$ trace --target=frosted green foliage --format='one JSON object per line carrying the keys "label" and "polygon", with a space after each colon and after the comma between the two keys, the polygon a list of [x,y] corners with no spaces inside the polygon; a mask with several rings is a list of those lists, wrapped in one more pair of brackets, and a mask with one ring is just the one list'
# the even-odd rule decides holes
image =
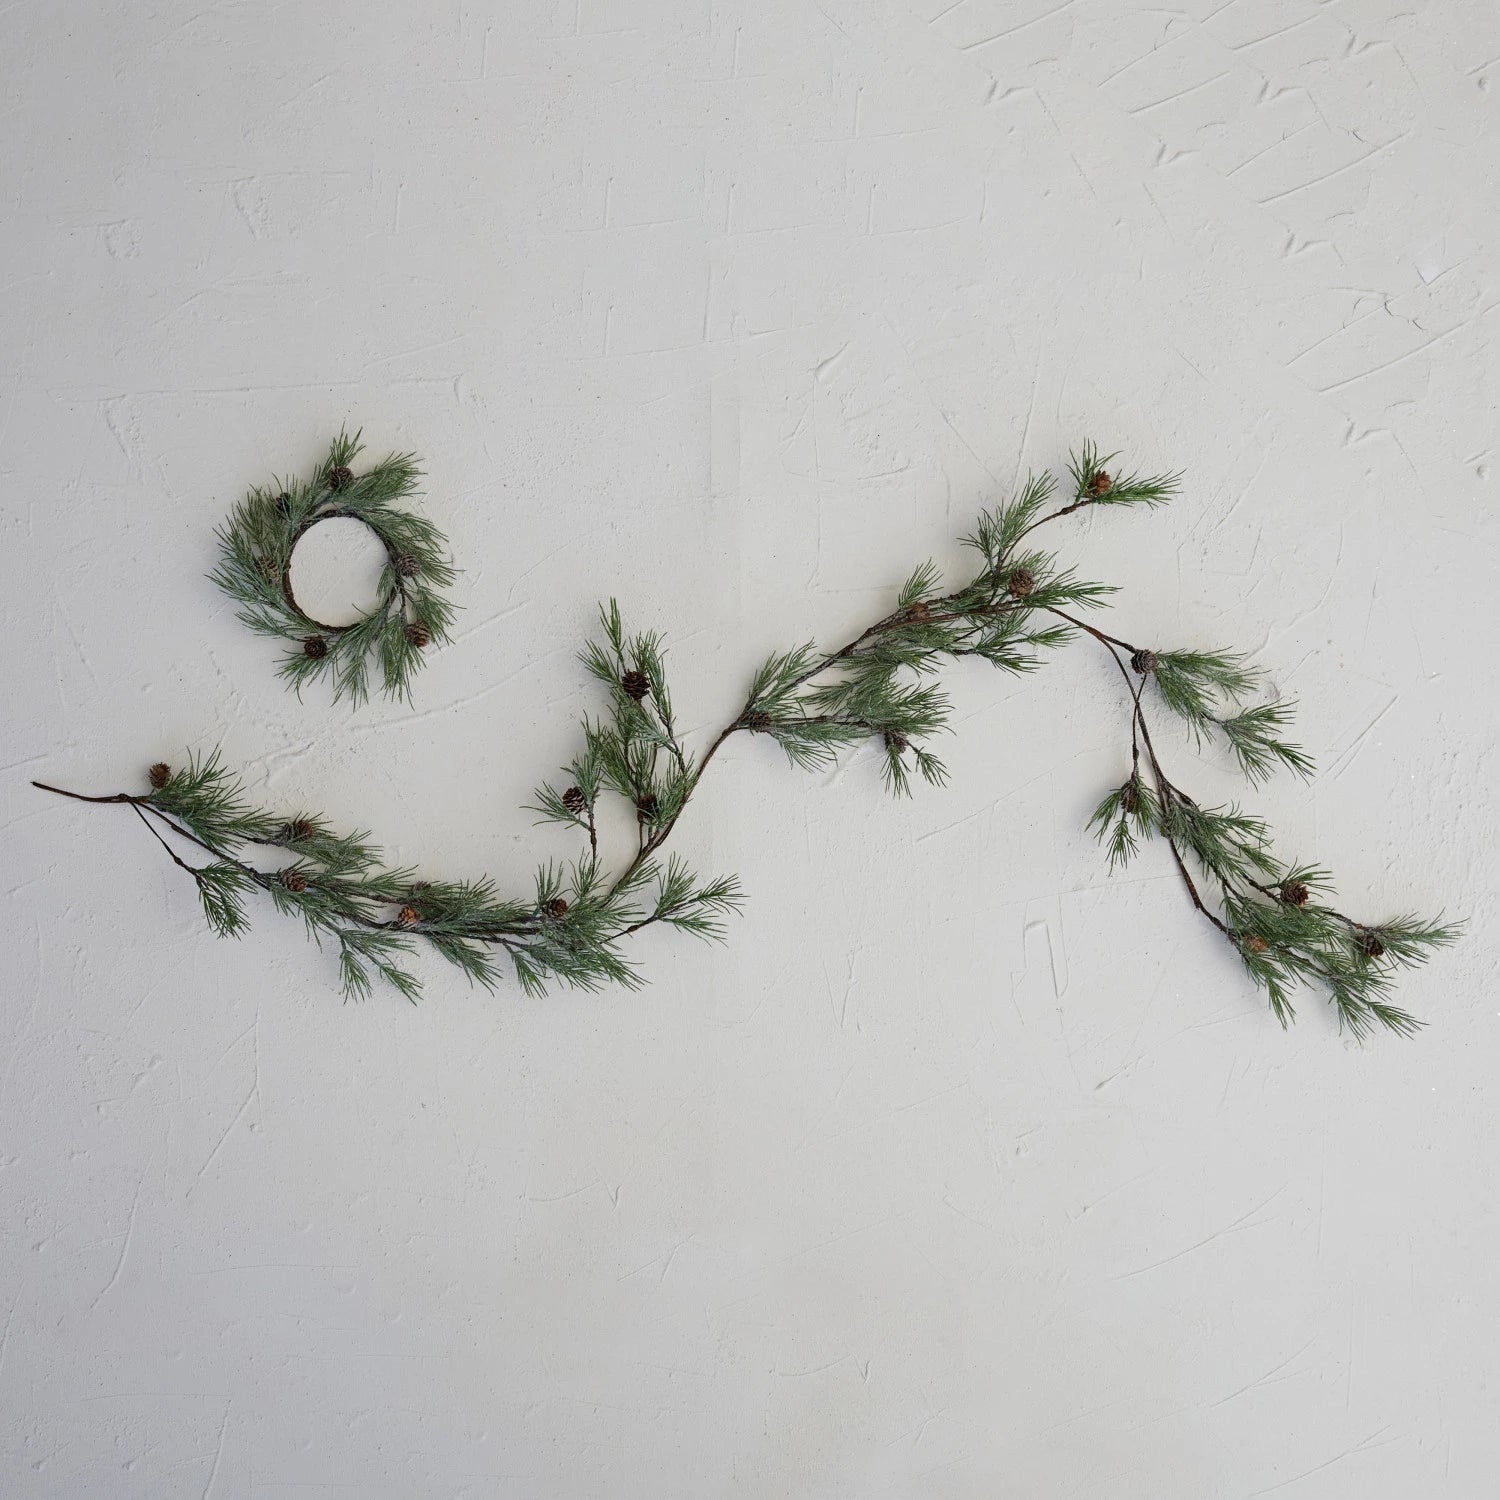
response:
{"label": "frosted green foliage", "polygon": [[[773,740],[793,766],[818,772],[865,746],[889,792],[902,796],[947,778],[933,743],[953,726],[939,671],[966,658],[1016,675],[1033,672],[1053,649],[1085,636],[1112,658],[1129,712],[1129,771],[1090,817],[1114,870],[1158,847],[1198,913],[1227,941],[1284,1025],[1302,986],[1325,991],[1341,1024],[1360,1037],[1378,1028],[1408,1035],[1419,1023],[1390,999],[1394,977],[1458,936],[1456,925],[1406,916],[1367,924],[1334,908],[1327,872],[1280,857],[1264,820],[1233,805],[1202,806],[1168,776],[1151,731],[1157,713],[1258,785],[1282,769],[1310,777],[1312,761],[1284,738],[1292,708],[1278,698],[1254,703],[1262,675],[1238,653],[1200,648],[1163,650],[1131,643],[1083,619],[1115,591],[1080,577],[1026,540],[1042,525],[1091,507],[1159,506],[1175,493],[1177,476],[1128,474],[1088,444],[1069,463],[1070,496],[1049,477],[1030,478],[1016,497],[983,513],[963,543],[978,558],[951,583],[932,561],[917,565],[895,596],[893,609],[834,651],[807,644],[770,655],[753,676],[740,712],[698,754],[687,746],[676,717],[661,637],[627,631],[615,600],[601,610],[599,634],[579,655],[601,698],[568,765],[536,790],[532,810],[579,841],[573,859],[541,865],[524,897],[502,898],[491,880],[437,881],[386,866],[364,835],[340,835],[315,814],[258,809],[215,755],[153,770],[152,792],[90,799],[130,805],[196,882],[209,925],[225,937],[244,931],[252,899],[262,895],[336,949],[345,994],[363,998],[379,978],[414,1000],[420,987],[408,961],[426,947],[487,988],[509,967],[528,994],[559,984],[585,989],[641,983],[625,941],[651,925],[717,940],[742,899],[734,877],[700,878],[679,853],[661,854],[720,747],[740,732]],[[390,632],[413,609],[440,639],[451,617],[433,591],[453,578],[429,524],[392,509],[416,477],[409,458],[392,458],[359,477],[337,475],[357,453],[357,441],[341,438],[312,479],[283,493],[253,491],[226,531],[219,581],[239,600],[247,623],[266,633],[299,640],[306,628],[280,585],[292,535],[321,513],[358,513],[421,567],[389,570],[388,613],[357,624],[321,658],[295,651],[283,668],[295,684],[332,670],[336,692],[363,697],[367,657],[379,659],[388,691],[405,693],[416,659]],[[603,846],[601,810],[611,799],[629,812],[634,840],[611,858]],[[169,836],[209,857],[194,867],[175,852]]]}

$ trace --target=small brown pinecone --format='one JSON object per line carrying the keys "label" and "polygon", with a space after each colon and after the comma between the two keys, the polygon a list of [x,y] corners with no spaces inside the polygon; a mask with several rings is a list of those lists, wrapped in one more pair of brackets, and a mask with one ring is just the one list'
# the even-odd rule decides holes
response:
{"label": "small brown pinecone", "polygon": [[409,623],[406,627],[406,638],[415,648],[422,649],[426,648],[431,639],[429,628],[423,621],[416,620]]}
{"label": "small brown pinecone", "polygon": [[262,555],[257,558],[257,568],[261,575],[268,583],[275,584],[279,579],[279,571],[276,563],[270,556]]}
{"label": "small brown pinecone", "polygon": [[395,561],[395,570],[401,577],[408,578],[415,577],[421,570],[420,560],[414,555],[409,553],[399,554]]}
{"label": "small brown pinecone", "polygon": [[773,722],[771,715],[764,711],[757,710],[748,714],[744,719],[745,726],[750,732],[759,734],[770,732]]}
{"label": "small brown pinecone", "polygon": [[1123,811],[1127,814],[1134,814],[1139,804],[1139,797],[1135,782],[1131,781],[1126,783],[1121,792],[1121,804]]}
{"label": "small brown pinecone", "polygon": [[576,815],[582,812],[586,805],[586,799],[581,789],[575,785],[568,788],[563,794],[561,800],[564,807],[571,813]]}
{"label": "small brown pinecone", "polygon": [[421,920],[420,914],[416,908],[410,905],[403,905],[399,911],[396,919],[398,924],[405,928],[415,927]]}
{"label": "small brown pinecone", "polygon": [[1148,648],[1141,648],[1133,653],[1130,660],[1132,668],[1140,675],[1145,676],[1153,672],[1158,666],[1158,659],[1156,653]]}
{"label": "small brown pinecone", "polygon": [[644,821],[649,822],[655,819],[659,810],[659,801],[656,795],[651,792],[638,799],[636,806],[639,817]]}
{"label": "small brown pinecone", "polygon": [[1309,886],[1300,881],[1284,883],[1279,890],[1280,898],[1284,903],[1299,907],[1305,905],[1310,896]]}
{"label": "small brown pinecone", "polygon": [[544,904],[542,909],[545,916],[552,920],[561,920],[566,914],[568,910],[568,904],[566,900],[560,897],[555,897]]}
{"label": "small brown pinecone", "polygon": [[1100,498],[1109,493],[1113,486],[1113,479],[1107,471],[1100,470],[1091,479],[1088,486],[1088,493],[1094,498]]}
{"label": "small brown pinecone", "polygon": [[1248,933],[1241,936],[1241,942],[1244,949],[1253,954],[1265,954],[1269,949],[1269,944],[1265,938],[1255,933]]}
{"label": "small brown pinecone", "polygon": [[1357,940],[1361,950],[1369,959],[1380,959],[1386,952],[1385,945],[1373,931],[1364,931],[1359,936]]}
{"label": "small brown pinecone", "polygon": [[326,657],[328,652],[328,643],[324,637],[315,635],[305,638],[302,643],[303,652],[306,657],[313,660],[320,660]]}
{"label": "small brown pinecone", "polygon": [[275,497],[275,505],[280,515],[286,518],[290,513],[292,501],[289,493],[283,492]]}
{"label": "small brown pinecone", "polygon": [[164,789],[172,777],[171,767],[164,763],[159,762],[152,765],[149,769],[148,776],[151,787],[156,790]]}
{"label": "small brown pinecone", "polygon": [[353,471],[347,466],[340,465],[332,469],[328,477],[328,487],[335,491],[341,491],[347,488],[354,480]]}
{"label": "small brown pinecone", "polygon": [[644,672],[633,669],[626,672],[621,679],[621,686],[624,692],[635,701],[640,702],[649,692],[649,680]]}
{"label": "small brown pinecone", "polygon": [[299,894],[307,890],[308,883],[306,875],[300,870],[294,867],[290,867],[280,872],[278,878],[281,885],[290,892]]}
{"label": "small brown pinecone", "polygon": [[304,817],[286,822],[281,829],[281,840],[285,843],[302,842],[313,836],[315,831],[313,824]]}
{"label": "small brown pinecone", "polygon": [[1035,589],[1037,581],[1035,573],[1029,568],[1023,566],[1018,568],[1011,574],[1007,584],[1008,593],[1014,598],[1021,599],[1028,597]]}
{"label": "small brown pinecone", "polygon": [[911,621],[918,623],[925,623],[931,619],[931,609],[927,603],[920,601],[910,607],[908,611],[908,616]]}
{"label": "small brown pinecone", "polygon": [[884,737],[887,748],[893,750],[899,754],[905,752],[909,747],[909,740],[905,736],[898,733],[887,733]]}

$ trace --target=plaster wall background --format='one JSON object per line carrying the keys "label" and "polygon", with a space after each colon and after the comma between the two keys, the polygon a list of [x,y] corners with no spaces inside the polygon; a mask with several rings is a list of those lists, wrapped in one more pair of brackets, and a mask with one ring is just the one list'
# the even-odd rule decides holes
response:
{"label": "plaster wall background", "polygon": [[[1500,1463],[1494,993],[1496,459],[1500,21],[1482,0],[1192,0],[1171,7],[985,0],[571,0],[565,4],[20,3],[0,14],[0,608],[6,617],[0,1036],[0,1494],[19,1497],[1061,1497],[1373,1500],[1491,1495]],[[332,960],[267,911],[236,944],[207,934],[188,888],[127,814],[43,799],[31,776],[102,791],[138,787],[150,762],[219,744],[258,793],[374,830],[396,860],[518,884],[569,844],[519,809],[595,702],[572,653],[610,593],[639,627],[666,630],[684,722],[702,745],[767,650],[859,629],[917,560],[952,561],[975,513],[1085,436],[1188,477],[1174,508],[1059,527],[1063,554],[1122,587],[1112,619],[1138,639],[1248,646],[1293,696],[1320,775],[1253,794],[1292,850],[1330,865],[1362,911],[1449,908],[1473,933],[1403,991],[1430,1026],[1415,1042],[1351,1043],[1313,996],[1286,1035],[1183,899],[1160,849],[1114,880],[1082,825],[1127,755],[1115,669],[1078,645],[1028,681],[958,671],[950,786],[893,806],[867,753],[826,777],[791,773],[765,742],[733,742],[679,833],[685,854],[743,878],[751,901],[722,949],[645,934],[640,995],[488,996],[429,964],[425,1002],[339,1003]],[[312,463],[341,423],[426,458],[430,512],[462,564],[460,636],[418,678],[415,709],[294,701],[206,579],[214,526],[249,482]],[[1174,760],[1211,796],[1235,783],[1167,730]]]}

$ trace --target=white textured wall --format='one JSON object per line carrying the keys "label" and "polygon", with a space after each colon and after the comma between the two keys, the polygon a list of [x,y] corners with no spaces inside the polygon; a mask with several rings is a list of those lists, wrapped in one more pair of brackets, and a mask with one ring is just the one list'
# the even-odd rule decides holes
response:
{"label": "white textured wall", "polygon": [[[3,1074],[0,1078],[0,1492],[7,1497],[1140,1497],[1484,1497],[1500,1462],[1493,956],[1495,464],[1499,23],[1487,0],[1192,0],[1178,8],[1044,0],[581,0],[541,5],[20,2],[0,14],[0,410],[5,628]],[[1293,851],[1332,864],[1361,911],[1446,907],[1474,919],[1473,937],[1404,990],[1431,1025],[1416,1042],[1342,1040],[1317,1000],[1285,1036],[1177,889],[1160,850],[1112,881],[1081,824],[1125,762],[1119,680],[1081,646],[1028,682],[959,672],[952,787],[892,807],[865,756],[830,777],[791,774],[766,742],[733,742],[680,834],[694,860],[742,875],[753,899],[724,950],[647,936],[640,996],[485,996],[431,965],[426,1003],[340,1004],[331,960],[267,912],[238,944],[207,935],[188,889],[127,813],[46,800],[27,779],[133,789],[151,761],[218,744],[269,800],[310,801],[428,868],[522,882],[567,843],[518,809],[593,702],[572,654],[602,594],[669,635],[683,715],[700,741],[737,703],[749,666],[774,645],[843,638],[1030,465],[1055,464],[1083,434],[1190,477],[1174,510],[1087,520],[1057,538],[1087,568],[1120,584],[1118,630],[1166,644],[1245,644],[1295,696],[1320,778],[1258,795]],[[341,422],[428,458],[429,500],[463,564],[461,637],[419,679],[415,710],[294,702],[205,580],[213,527],[248,482],[313,461]],[[1169,735],[1174,761],[1211,794],[1231,783]]]}

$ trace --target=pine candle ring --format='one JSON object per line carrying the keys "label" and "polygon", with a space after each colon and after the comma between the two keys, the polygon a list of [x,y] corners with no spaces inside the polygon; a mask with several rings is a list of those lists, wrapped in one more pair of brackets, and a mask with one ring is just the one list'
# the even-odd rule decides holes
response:
{"label": "pine candle ring", "polygon": [[[368,697],[370,657],[377,657],[386,695],[410,699],[410,684],[428,646],[448,641],[455,608],[443,593],[456,578],[443,534],[428,520],[395,504],[415,493],[420,471],[412,454],[393,454],[357,476],[351,466],[361,449],[360,434],[341,433],[309,480],[252,489],[219,530],[220,561],[210,578],[239,605],[238,617],[257,633],[276,637],[291,644],[278,669],[296,691],[319,676],[332,676],[335,701],[346,695],[357,705]],[[386,553],[376,604],[351,624],[334,626],[313,618],[296,599],[290,576],[291,558],[298,543],[318,522],[350,518],[369,528]]]}

